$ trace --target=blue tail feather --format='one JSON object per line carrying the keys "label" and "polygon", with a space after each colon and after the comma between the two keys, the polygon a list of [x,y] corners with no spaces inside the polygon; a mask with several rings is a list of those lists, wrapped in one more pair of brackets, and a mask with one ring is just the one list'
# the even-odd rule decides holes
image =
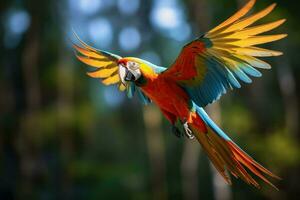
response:
{"label": "blue tail feather", "polygon": [[207,114],[204,109],[198,106],[196,106],[196,110],[197,112],[205,123],[217,134],[224,139],[228,141],[232,141],[226,134],[226,133],[219,128],[212,120]]}

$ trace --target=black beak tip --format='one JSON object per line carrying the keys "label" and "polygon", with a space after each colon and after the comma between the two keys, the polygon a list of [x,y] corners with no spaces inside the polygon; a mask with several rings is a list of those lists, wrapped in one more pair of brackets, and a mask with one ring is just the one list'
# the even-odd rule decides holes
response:
{"label": "black beak tip", "polygon": [[125,77],[125,80],[128,81],[135,81],[135,78],[133,74],[129,71],[128,71]]}

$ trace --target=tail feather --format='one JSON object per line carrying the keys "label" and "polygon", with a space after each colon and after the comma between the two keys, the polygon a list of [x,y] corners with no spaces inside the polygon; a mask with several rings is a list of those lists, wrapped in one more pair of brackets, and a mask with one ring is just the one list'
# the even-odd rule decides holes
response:
{"label": "tail feather", "polygon": [[231,180],[228,172],[232,174],[235,178],[240,178],[247,183],[256,187],[260,189],[260,186],[255,179],[251,176],[249,172],[253,173],[255,175],[271,186],[278,190],[264,175],[267,175],[273,178],[280,179],[279,177],[275,175],[271,172],[258,163],[240,148],[213,122],[202,108],[197,108],[197,112],[200,118],[198,120],[203,120],[207,126],[207,133],[201,132],[199,128],[195,124],[191,124],[190,126],[193,132],[206,153],[217,170],[225,180],[229,184],[231,184]]}
{"label": "tail feather", "polygon": [[[222,158],[214,148],[211,148],[210,144],[207,142],[206,141],[208,140],[207,135],[198,133],[200,134],[195,134],[199,142],[202,146],[204,150],[209,157],[211,161],[216,168],[217,170],[222,176],[227,183],[231,185],[232,184],[231,181],[230,177],[227,173],[226,169],[224,168],[225,164],[224,160]],[[197,129],[194,129],[192,125],[192,131],[195,133],[197,133]]]}

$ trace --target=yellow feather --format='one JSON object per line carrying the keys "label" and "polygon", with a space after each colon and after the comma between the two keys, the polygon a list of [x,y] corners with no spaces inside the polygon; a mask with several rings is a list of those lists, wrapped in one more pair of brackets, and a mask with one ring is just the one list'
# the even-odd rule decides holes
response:
{"label": "yellow feather", "polygon": [[105,79],[101,81],[103,84],[108,85],[117,84],[118,88],[122,92],[126,90],[126,87],[121,83],[118,72],[118,68],[117,63],[118,61],[121,57],[107,53],[103,51],[98,50],[90,46],[81,40],[78,35],[74,32],[75,37],[77,38],[80,44],[80,45],[73,44],[74,49],[79,53],[75,55],[80,61],[90,66],[98,68],[98,70],[91,72],[89,72],[86,74],[93,78],[98,78]]}
{"label": "yellow feather", "polygon": [[260,57],[265,57],[278,56],[282,55],[282,52],[270,50],[256,47],[247,47],[245,48],[238,48],[234,49],[235,53],[238,54],[251,56]]}
{"label": "yellow feather", "polygon": [[244,55],[234,54],[233,56],[238,58],[244,61],[254,67],[264,69],[271,69],[271,68],[270,64],[267,63],[261,60],[251,56]]}
{"label": "yellow feather", "polygon": [[260,36],[256,36],[246,39],[231,43],[231,44],[242,47],[247,47],[255,45],[263,44],[268,43],[270,42],[279,40],[284,38],[288,35],[286,34],[277,34],[279,35],[274,35]]}
{"label": "yellow feather", "polygon": [[115,63],[109,60],[95,60],[90,58],[77,55],[75,56],[82,62],[93,67],[99,68],[103,68],[111,64],[113,64]]}
{"label": "yellow feather", "polygon": [[211,40],[214,44],[221,43],[230,43],[235,42],[240,40],[241,39],[233,38],[218,38],[214,39],[211,39]]}
{"label": "yellow feather", "polygon": [[105,57],[94,52],[90,51],[85,48],[83,48],[75,44],[73,44],[73,48],[74,48],[80,53],[85,56],[90,57],[99,58],[103,58]]}
{"label": "yellow feather", "polygon": [[222,38],[230,37],[237,32],[229,32],[227,33],[222,33],[214,34],[207,36],[209,35],[205,35],[205,37],[207,37],[211,39],[215,39]]}
{"label": "yellow feather", "polygon": [[210,31],[209,30],[209,34],[211,34],[216,31],[236,21],[247,14],[252,8],[254,5],[256,1],[257,0],[250,0],[244,7],[237,12],[231,17],[229,18],[225,21]]}
{"label": "yellow feather", "polygon": [[238,48],[240,47],[236,45],[223,43],[222,43],[217,42],[213,43],[213,48],[220,48],[226,50],[227,49]]}
{"label": "yellow feather", "polygon": [[225,62],[227,67],[232,70],[234,71],[235,70],[238,68],[236,64],[237,62],[233,60],[228,57],[225,57],[221,56],[220,58]]}
{"label": "yellow feather", "polygon": [[89,72],[87,73],[90,77],[95,78],[106,78],[110,76],[114,73],[118,71],[118,69],[116,66],[115,68],[107,69],[101,69],[93,72]]}
{"label": "yellow feather", "polygon": [[220,49],[211,49],[207,50],[209,54],[211,54],[215,56],[216,57],[230,57],[231,53],[226,50]]}
{"label": "yellow feather", "polygon": [[73,32],[73,33],[82,46],[84,46],[87,50],[95,52],[97,52],[97,49],[94,48],[87,44],[83,41],[81,40],[79,36],[78,36],[76,32]]}
{"label": "yellow feather", "polygon": [[252,24],[262,18],[269,14],[276,6],[276,4],[274,3],[265,9],[259,12],[258,13],[243,19],[233,24],[233,25],[228,27],[224,32],[230,32],[238,30],[241,30],[246,27]]}
{"label": "yellow feather", "polygon": [[227,37],[234,38],[244,39],[247,38],[250,36],[254,36],[263,33],[267,32],[276,28],[282,24],[287,20],[284,19],[282,19],[274,22],[261,25],[248,28],[245,29],[235,33]]}
{"label": "yellow feather", "polygon": [[125,86],[121,83],[120,82],[118,89],[122,92],[126,90],[126,86]]}
{"label": "yellow feather", "polygon": [[118,83],[120,80],[119,75],[117,74],[104,80],[101,82],[105,85],[109,85]]}

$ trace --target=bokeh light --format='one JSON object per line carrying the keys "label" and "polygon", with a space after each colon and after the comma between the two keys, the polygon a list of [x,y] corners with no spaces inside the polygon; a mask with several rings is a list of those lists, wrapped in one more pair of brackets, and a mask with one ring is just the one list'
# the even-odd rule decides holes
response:
{"label": "bokeh light", "polygon": [[159,66],[160,64],[161,66],[161,59],[159,55],[154,51],[147,51],[143,53],[139,56],[143,59],[154,64]]}
{"label": "bokeh light", "polygon": [[135,27],[128,27],[121,30],[119,37],[119,44],[121,48],[125,51],[132,51],[136,49],[140,46],[141,40],[141,36],[139,30]]}
{"label": "bokeh light", "polygon": [[131,15],[135,14],[138,10],[140,6],[140,0],[118,0],[118,5],[117,3],[119,11],[124,14]]}
{"label": "bokeh light", "polygon": [[30,24],[30,17],[28,13],[24,10],[18,10],[20,11],[15,11],[11,13],[8,19],[7,27],[9,32],[12,34],[22,34],[27,31],[28,28]]}
{"label": "bokeh light", "polygon": [[124,101],[125,97],[124,93],[122,93],[118,90],[116,86],[112,86],[108,87],[105,87],[103,93],[105,102],[108,106],[112,107],[116,107],[118,106]]}
{"label": "bokeh light", "polygon": [[172,29],[177,27],[180,26],[181,23],[183,19],[182,18],[182,14],[180,10],[176,6],[172,5],[166,6],[168,5],[161,5],[163,6],[157,5],[159,6],[155,6],[151,14],[151,21],[153,25],[159,28],[164,29]]}
{"label": "bokeh light", "polygon": [[186,20],[186,17],[182,7],[177,0],[164,0],[160,1],[156,1],[156,2],[151,12],[150,16],[150,20],[153,26],[163,35],[173,39],[177,41],[181,42],[185,41],[189,39],[192,33],[191,27],[190,26]]}
{"label": "bokeh light", "polygon": [[192,35],[192,31],[191,26],[187,23],[183,23],[178,27],[169,32],[170,37],[175,40],[180,42],[187,41],[190,37]]}
{"label": "bokeh light", "polygon": [[5,47],[10,48],[15,48],[19,43],[22,37],[22,34],[26,32],[30,26],[31,20],[30,16],[27,11],[23,10],[14,10],[8,12],[6,21],[5,25],[6,27],[4,37],[4,43]]}
{"label": "bokeh light", "polygon": [[79,8],[83,13],[88,14],[93,14],[97,12],[99,10],[100,10],[103,5],[102,0],[79,0],[78,3]]}
{"label": "bokeh light", "polygon": [[102,18],[96,18],[89,23],[89,35],[94,43],[98,46],[102,48],[106,48],[110,46],[112,42],[113,38],[113,29],[111,24],[108,19]]}

